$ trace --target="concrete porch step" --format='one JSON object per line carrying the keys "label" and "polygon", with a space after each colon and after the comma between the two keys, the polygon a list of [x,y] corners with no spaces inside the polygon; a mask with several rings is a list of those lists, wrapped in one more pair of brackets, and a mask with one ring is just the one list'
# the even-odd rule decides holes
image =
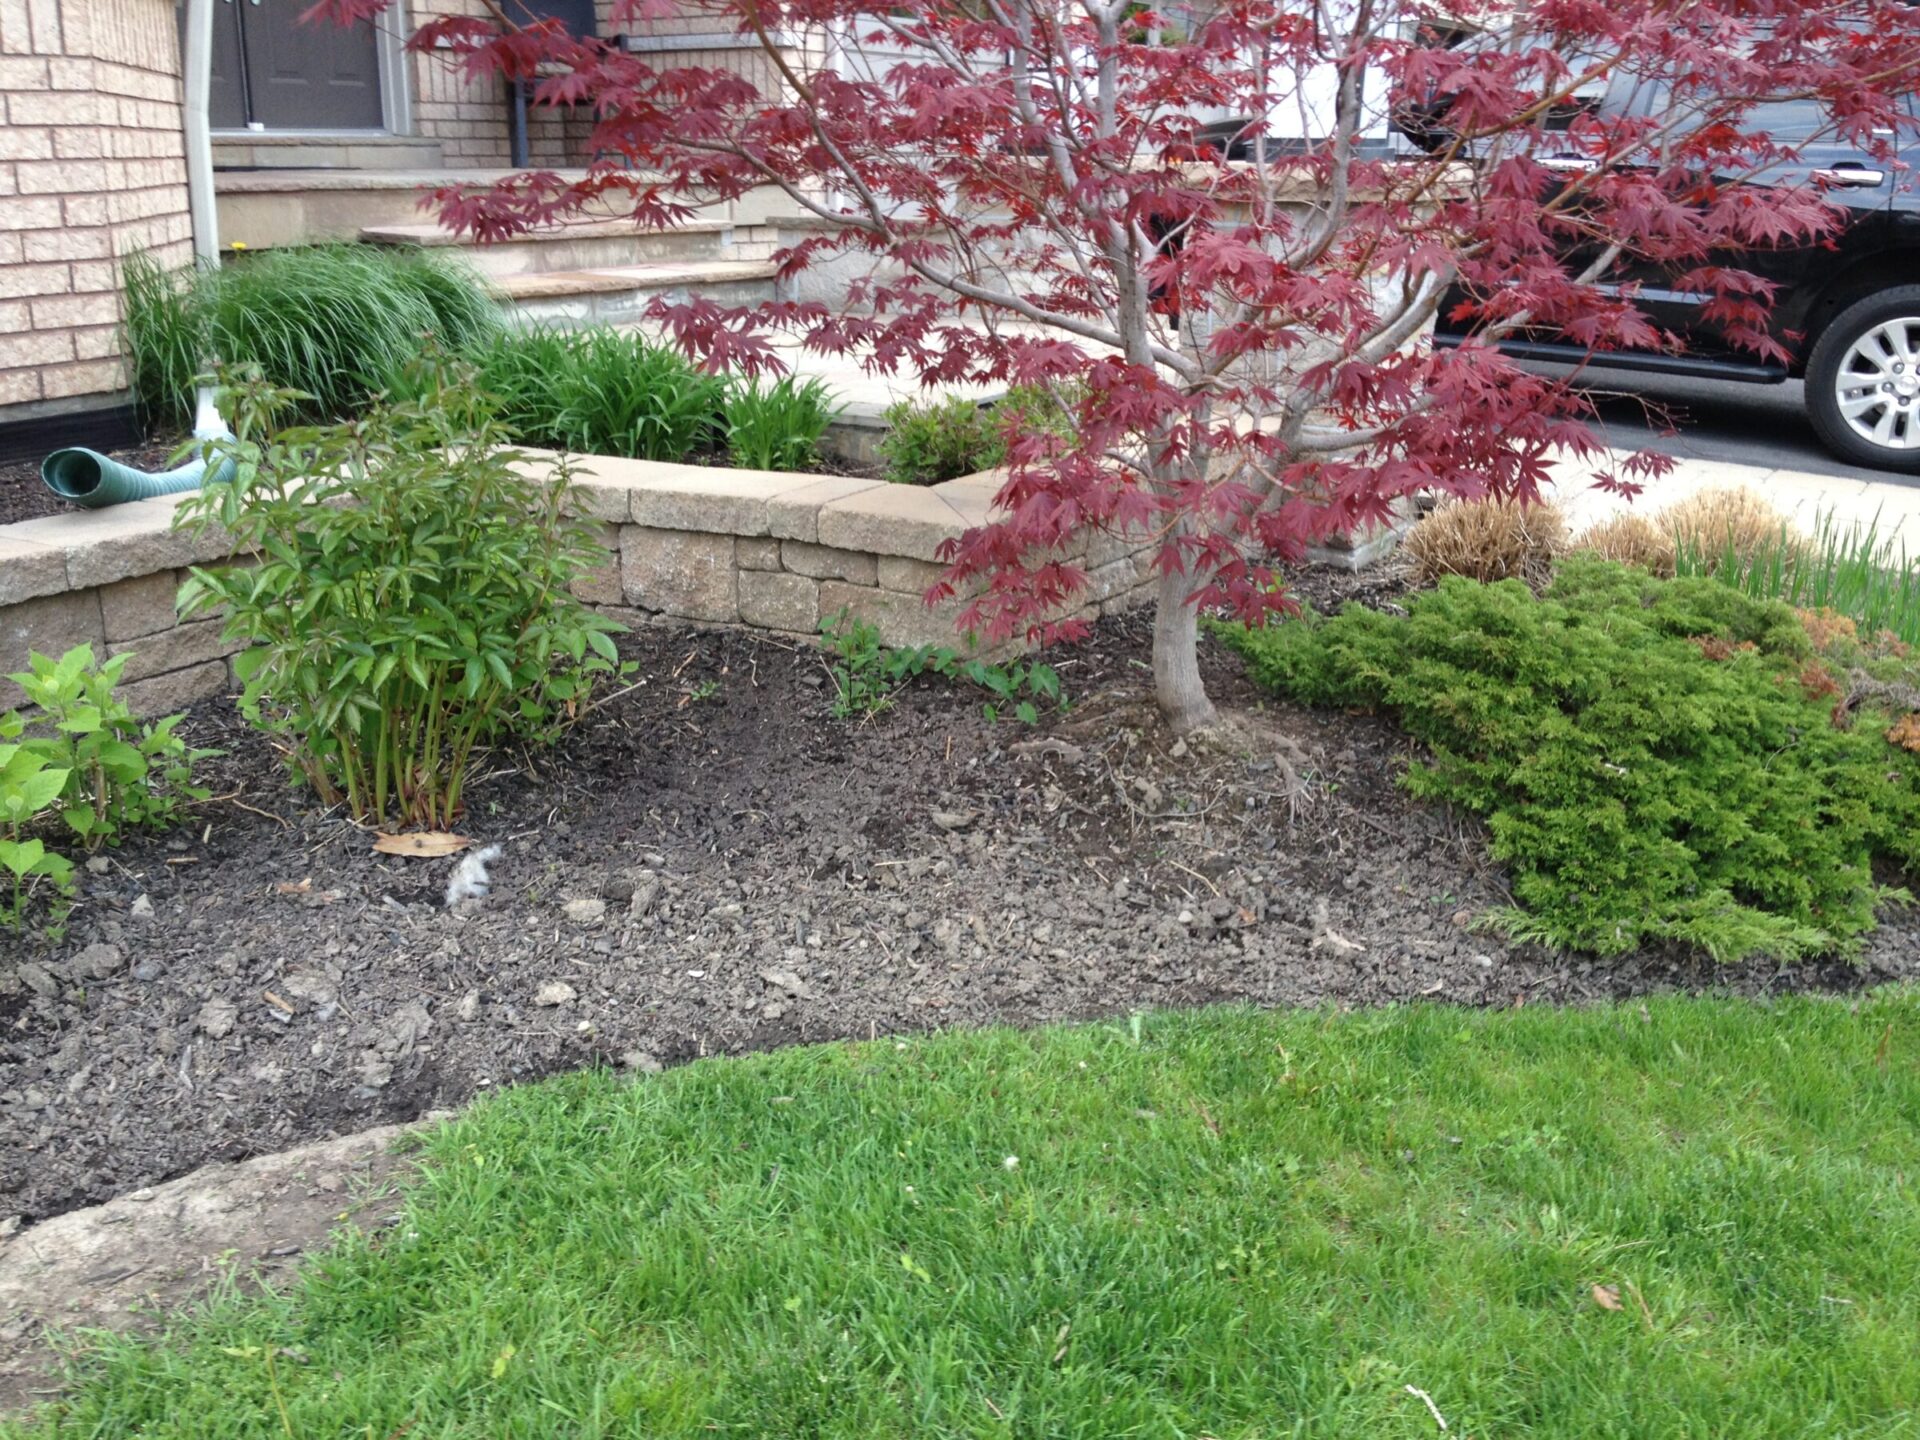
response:
{"label": "concrete porch step", "polygon": [[416,171],[441,167],[443,154],[439,142],[418,137],[370,133],[359,134],[311,135],[266,132],[224,133],[211,137],[212,160],[217,171]]}
{"label": "concrete porch step", "polygon": [[434,223],[386,224],[364,227],[358,234],[362,241],[378,244],[457,248],[484,275],[495,278],[628,267],[656,262],[718,261],[727,255],[735,240],[735,227],[729,220],[695,218],[666,231],[644,231],[626,219],[580,221],[484,245],[453,234]]}
{"label": "concrete porch step", "polygon": [[[510,176],[512,171],[419,165],[402,169],[331,168],[226,170],[215,172],[215,188],[220,230],[223,242],[239,242],[253,249],[318,242],[355,240],[368,227],[403,226],[426,221],[421,204],[432,191],[446,187],[483,188]],[[572,179],[585,172],[562,172]]]}
{"label": "concrete porch step", "polygon": [[491,277],[492,288],[518,317],[531,322],[570,326],[601,323],[616,324],[638,320],[652,301],[662,297],[681,299],[695,293],[721,304],[751,304],[774,298],[777,267],[770,262],[747,260],[687,260]]}

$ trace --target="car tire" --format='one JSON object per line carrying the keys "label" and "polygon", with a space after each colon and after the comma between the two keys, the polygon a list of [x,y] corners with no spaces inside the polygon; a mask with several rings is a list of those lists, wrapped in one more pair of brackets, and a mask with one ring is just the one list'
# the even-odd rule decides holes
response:
{"label": "car tire", "polygon": [[1920,475],[1920,285],[1903,285],[1875,292],[1843,308],[1820,333],[1808,357],[1805,373],[1806,403],[1813,426],[1830,452],[1859,466]]}

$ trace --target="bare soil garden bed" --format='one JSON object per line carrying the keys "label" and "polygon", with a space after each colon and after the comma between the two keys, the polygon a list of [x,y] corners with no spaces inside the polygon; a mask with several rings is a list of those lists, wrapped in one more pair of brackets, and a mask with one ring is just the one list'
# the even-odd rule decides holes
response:
{"label": "bare soil garden bed", "polygon": [[[496,755],[472,790],[464,834],[503,847],[490,897],[469,914],[449,913],[441,899],[451,862],[376,855],[369,835],[285,785],[272,750],[221,698],[196,705],[184,727],[194,743],[225,748],[208,773],[216,797],[171,835],[133,840],[83,871],[81,902],[57,946],[0,934],[0,1214],[40,1218],[150,1184],[216,1159],[235,1159],[456,1105],[491,1089],[590,1063],[649,1068],[707,1054],[944,1026],[1118,1016],[1141,1007],[1212,1002],[1363,1005],[1422,999],[1504,1007],[1699,987],[1751,993],[1863,986],[1920,973],[1920,919],[1892,908],[1858,964],[1722,966],[1668,952],[1609,962],[1504,943],[1472,922],[1505,896],[1476,824],[1406,799],[1393,784],[1408,743],[1382,719],[1261,704],[1231,655],[1206,649],[1214,695],[1238,717],[1231,740],[1185,746],[1156,723],[1143,618],[1104,620],[1093,642],[1056,657],[1075,706],[1035,728],[986,721],[974,696],[942,682],[919,682],[868,724],[832,718],[832,687],[818,652],[750,633],[644,629],[626,642],[645,682],[603,706],[553,755]],[[1290,797],[1287,756],[1304,782]]]}

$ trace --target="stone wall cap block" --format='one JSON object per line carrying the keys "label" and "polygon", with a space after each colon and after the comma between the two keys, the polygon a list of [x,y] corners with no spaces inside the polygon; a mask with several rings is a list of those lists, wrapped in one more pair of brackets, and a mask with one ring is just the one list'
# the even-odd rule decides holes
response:
{"label": "stone wall cap block", "polygon": [[818,514],[825,505],[856,495],[894,488],[884,481],[852,476],[815,477],[815,483],[775,498],[769,505],[770,533],[779,539],[818,543]]}
{"label": "stone wall cap block", "polygon": [[0,605],[8,605],[66,590],[68,586],[65,556],[62,549],[48,544],[13,535],[14,526],[0,527]]}
{"label": "stone wall cap block", "polygon": [[935,562],[939,545],[986,521],[986,506],[963,494],[958,502],[939,491],[944,488],[888,485],[858,493],[826,504],[818,511],[819,543],[838,548]]}

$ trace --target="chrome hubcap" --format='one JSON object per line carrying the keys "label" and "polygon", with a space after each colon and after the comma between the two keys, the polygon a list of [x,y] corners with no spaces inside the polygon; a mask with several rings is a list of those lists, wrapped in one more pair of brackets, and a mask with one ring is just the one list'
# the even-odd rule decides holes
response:
{"label": "chrome hubcap", "polygon": [[1839,412],[1854,432],[1871,444],[1894,450],[1920,449],[1920,315],[1890,320],[1864,333],[1845,354],[1834,383]]}

